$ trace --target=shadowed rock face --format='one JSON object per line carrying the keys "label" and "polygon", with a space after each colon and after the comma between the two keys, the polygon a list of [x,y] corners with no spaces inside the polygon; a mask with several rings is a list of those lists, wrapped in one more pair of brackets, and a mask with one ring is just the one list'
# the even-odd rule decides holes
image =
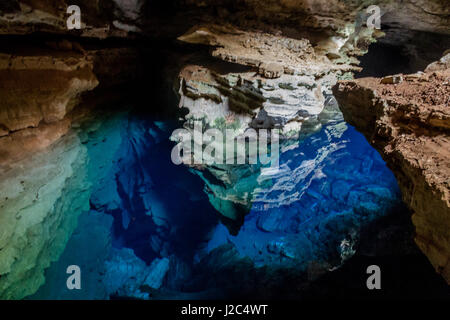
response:
{"label": "shadowed rock face", "polygon": [[369,78],[338,83],[333,90],[346,120],[364,134],[368,140],[382,155],[396,176],[403,195],[403,200],[414,212],[412,219],[416,229],[416,242],[432,263],[437,271],[450,283],[450,151],[450,70],[448,66],[449,54],[438,62],[428,66],[427,72],[383,79]]}
{"label": "shadowed rock face", "polygon": [[354,19],[358,11],[373,4],[379,5],[385,16],[385,23],[389,23],[405,29],[436,31],[446,32],[444,26],[448,19],[449,9],[447,3],[441,0],[384,0],[372,1],[358,0],[354,1],[322,0],[313,1],[301,0],[267,0],[263,1],[253,0],[242,0],[238,1],[226,0],[219,1],[209,0],[199,2],[195,0],[178,1],[193,7],[209,8],[219,7],[219,16],[244,23],[245,18],[258,18],[262,21],[270,21],[274,24],[288,24],[292,26],[300,27],[337,29],[347,22]]}
{"label": "shadowed rock face", "polygon": [[[325,30],[331,34],[345,34],[346,25],[353,24],[358,14],[374,3],[379,5],[383,14],[383,23],[393,27],[398,30],[418,30],[441,33],[449,33],[445,26],[448,22],[449,12],[447,1],[443,0],[401,0],[360,0],[356,1],[322,0],[318,1],[290,0],[281,1],[275,0],[256,1],[258,0],[221,1],[209,0],[200,2],[195,0],[150,1],[140,0],[98,0],[94,1],[84,0],[69,1],[41,0],[13,0],[0,4],[0,34],[24,34],[36,31],[66,33],[67,6],[75,4],[81,8],[83,28],[77,35],[103,38],[113,36],[123,37],[133,33],[148,33],[154,31],[158,33],[174,30],[178,27],[189,25],[188,21],[179,21],[183,17],[189,17],[205,22],[219,19],[237,25],[249,27],[260,27],[264,24],[268,29],[280,26],[291,33],[302,33],[299,29],[311,31],[310,37],[320,39],[320,34]],[[148,16],[155,17],[158,21],[161,8],[170,9],[174,24],[160,25],[152,24]]]}
{"label": "shadowed rock face", "polygon": [[[281,127],[285,136],[311,133],[320,128],[308,127],[303,124],[321,113],[325,104],[325,97],[337,80],[351,78],[351,72],[357,71],[359,62],[355,57],[366,52],[370,43],[380,37],[382,33],[366,28],[365,21],[367,15],[366,8],[371,4],[379,4],[383,15],[382,23],[387,36],[379,39],[386,44],[404,46],[416,37],[416,31],[448,34],[447,6],[441,1],[422,2],[372,1],[355,1],[351,3],[343,3],[339,1],[281,1],[257,1],[205,1],[200,4],[194,1],[181,1],[200,21],[177,39],[183,42],[209,46],[211,56],[231,64],[246,67],[243,71],[219,73],[214,65],[196,62],[183,67],[179,75],[180,80],[180,107],[188,108],[187,123],[193,119],[206,119],[206,123],[214,126],[215,120],[233,124],[239,119],[237,135],[248,128],[274,128]],[[234,188],[245,194],[254,192],[250,183],[244,193],[232,183],[223,169],[218,173],[207,165],[204,170],[211,172],[214,177],[225,182],[226,188],[217,193],[222,200],[243,204],[249,203],[243,196],[235,196]],[[414,46],[409,45],[412,49],[410,55],[420,56]],[[216,189],[212,182],[205,179],[212,189]],[[412,24],[411,18],[420,22]]]}

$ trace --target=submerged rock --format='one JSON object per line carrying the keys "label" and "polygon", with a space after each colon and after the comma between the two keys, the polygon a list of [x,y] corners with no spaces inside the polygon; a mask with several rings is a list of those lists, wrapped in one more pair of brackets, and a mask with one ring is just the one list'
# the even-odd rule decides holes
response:
{"label": "submerged rock", "polygon": [[[320,130],[321,124],[319,116],[330,101],[331,87],[338,79],[359,68],[349,63],[330,61],[323,52],[316,51],[308,39],[304,38],[300,39],[287,38],[277,34],[244,30],[229,26],[209,24],[190,30],[178,39],[184,42],[212,46],[211,55],[226,62],[204,58],[205,63],[198,63],[198,57],[191,65],[187,60],[179,73],[180,85],[175,88],[180,96],[179,107],[189,111],[183,118],[184,128],[192,131],[194,121],[202,121],[205,128],[232,129],[235,137],[243,137],[248,129],[276,129],[281,131],[282,143],[281,152],[290,148],[300,136],[305,136]],[[260,183],[258,179],[263,175],[262,166],[237,166],[220,164],[195,166],[191,169],[203,178],[207,186],[207,191],[214,206],[225,218],[230,219],[235,226],[239,226],[251,205],[254,191]],[[266,179],[266,184],[271,182]]]}
{"label": "submerged rock", "polygon": [[65,137],[45,151],[16,163],[14,168],[2,173],[0,180],[1,197],[0,204],[0,295],[1,299],[20,299],[35,292],[45,281],[44,270],[49,267],[50,263],[58,259],[77,224],[77,218],[84,211],[89,209],[89,193],[90,183],[86,180],[87,174],[85,164],[87,160],[86,148],[82,144],[76,135],[72,134]]}
{"label": "submerged rock", "polygon": [[[113,217],[91,210],[82,213],[78,218],[78,223],[63,252],[57,261],[53,262],[45,272],[45,282],[35,294],[27,297],[27,299],[34,300],[88,300],[109,299],[109,294],[106,290],[106,286],[100,285],[105,275],[105,262],[108,258],[112,249],[112,231]],[[73,265],[79,266],[81,273],[81,286],[80,290],[68,290],[67,285],[67,280],[70,275],[66,273],[67,268]]]}
{"label": "submerged rock", "polygon": [[[328,270],[338,267],[355,253],[361,229],[381,217],[390,213],[399,203],[399,191],[393,175],[386,167],[381,158],[354,129],[345,125],[341,117],[340,120],[328,123],[321,131],[310,136],[299,142],[298,146],[282,154],[278,171],[258,179],[271,179],[271,183],[265,186],[261,184],[254,190],[251,211],[245,218],[242,226],[237,234],[231,236],[223,226],[217,227],[206,249],[199,256],[206,261],[217,258],[215,250],[221,248],[226,244],[238,253],[234,260],[248,259],[255,268],[295,269],[297,273],[310,274],[311,278],[317,277]],[[370,169],[363,165],[369,161],[373,163]]]}
{"label": "submerged rock", "polygon": [[110,295],[115,295],[123,297],[145,298],[149,298],[148,289],[159,289],[168,270],[169,266],[169,259],[165,258],[161,259],[155,259],[150,266],[146,266],[144,262],[135,256],[131,249],[125,249],[118,250],[113,250],[110,257],[105,263],[106,274],[104,275],[103,280],[106,292]]}

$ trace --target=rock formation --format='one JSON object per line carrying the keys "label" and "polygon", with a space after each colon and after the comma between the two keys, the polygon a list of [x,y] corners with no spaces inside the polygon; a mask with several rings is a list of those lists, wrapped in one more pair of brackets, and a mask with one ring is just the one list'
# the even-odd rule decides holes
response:
{"label": "rock formation", "polygon": [[[109,288],[92,294],[103,298],[113,293],[148,298],[148,292],[167,283],[178,289],[174,283],[186,280],[191,270],[184,261],[194,256],[216,222],[214,207],[235,235],[230,235],[218,228],[207,248],[213,251],[198,254],[213,262],[217,253],[249,255],[257,267],[277,260],[284,266],[296,264],[307,270],[312,259],[322,260],[321,271],[338,266],[353,254],[359,228],[396,205],[396,185],[375,154],[357,155],[350,142],[359,141],[355,132],[347,128],[336,108],[331,88],[339,80],[351,79],[353,72],[360,70],[358,58],[376,40],[405,50],[414,68],[429,60],[428,44],[433,45],[432,55],[448,44],[449,8],[445,0],[376,1],[231,0],[211,1],[78,0],[83,28],[69,31],[66,26],[68,1],[42,0],[14,0],[0,3],[0,36],[6,45],[0,49],[0,298],[22,298],[33,294],[44,282],[45,270],[54,270],[69,262],[70,251],[87,245],[93,235],[71,235],[91,222],[102,224],[97,247],[92,249],[106,261],[97,262],[89,278],[108,282]],[[389,78],[382,84],[373,79],[340,83],[335,91],[347,120],[361,130],[383,155],[397,176],[405,201],[415,213],[413,219],[417,229],[417,242],[439,272],[449,279],[448,188],[448,55],[421,74]],[[163,77],[179,97],[179,103],[158,108],[181,116],[181,126],[190,129],[193,121],[200,120],[209,128],[233,129],[237,137],[249,129],[281,129],[283,134],[282,153],[293,159],[283,159],[281,171],[269,172],[258,166],[197,166],[178,172],[155,154],[169,151],[161,141],[170,139],[167,123],[141,121],[131,117],[127,105],[114,115],[95,112],[112,90],[122,99],[127,91],[121,85],[133,86],[137,78],[143,79],[146,105],[138,107],[148,110],[156,104],[146,91]],[[364,26],[370,4],[378,4],[382,8],[384,32]],[[178,51],[178,59],[167,63],[173,72],[155,74],[164,68],[148,54],[154,52]],[[109,251],[111,222],[100,214],[111,215],[122,237],[116,240],[124,248]],[[123,263],[142,275],[135,281],[127,282],[130,270],[120,270]],[[62,279],[51,277],[41,293],[49,293]],[[299,149],[299,140],[316,149],[306,154]],[[91,255],[79,260],[86,266],[97,258]],[[236,235],[247,214],[247,229]],[[250,248],[245,243],[255,234],[259,235]],[[371,181],[367,189],[359,184],[360,180]],[[193,182],[190,171],[202,178]],[[135,233],[144,239],[136,245]],[[334,167],[340,160],[351,164]],[[378,172],[384,177],[379,182],[374,177]],[[145,162],[156,161],[156,169]],[[229,241],[230,251],[221,246]],[[181,203],[172,200],[175,193]]]}
{"label": "rock formation", "polygon": [[49,267],[51,262],[57,260],[76,225],[78,215],[89,208],[89,184],[86,180],[86,169],[84,164],[87,159],[86,150],[76,135],[72,134],[66,136],[42,153],[15,162],[15,166],[1,173],[1,180],[0,219],[2,227],[0,239],[0,298],[5,299],[20,299],[35,292],[45,281],[44,270]]}
{"label": "rock formation", "polygon": [[[185,1],[189,8],[202,7],[195,12],[200,22],[177,39],[181,41],[210,47],[210,55],[217,59],[208,64],[205,57],[200,64],[198,56],[191,64],[188,60],[179,72],[180,84],[175,89],[180,95],[180,106],[188,109],[185,128],[194,120],[205,119],[206,126],[214,127],[218,123],[225,123],[225,127],[237,129],[235,135],[240,135],[248,128],[281,128],[284,138],[308,134],[320,129],[320,121],[318,126],[311,125],[322,111],[331,92],[331,88],[338,79],[347,79],[352,77],[351,73],[359,70],[357,56],[365,53],[369,45],[377,39],[385,44],[411,46],[411,38],[426,32],[441,34],[449,33],[444,26],[449,24],[447,16],[447,7],[439,1],[402,4],[395,1],[379,1],[372,3],[380,6],[384,25],[388,25],[386,37],[379,30],[367,28],[363,22],[368,16],[365,9],[369,4],[361,0],[345,5],[337,1],[320,2],[313,5],[304,1],[285,1],[281,3],[268,1],[262,5],[253,1],[240,1],[230,6],[229,2],[202,2],[201,6],[194,1]],[[208,179],[209,174],[199,173],[213,192],[213,203],[223,199],[214,206],[222,213],[228,212],[228,216],[238,222],[243,213],[230,214],[230,202],[245,207],[253,200],[252,194],[257,184],[249,178],[245,187],[239,185],[239,179],[234,181],[229,177],[250,174],[241,172],[230,174],[230,166],[222,168],[203,166],[202,170],[212,173],[213,179]],[[415,47],[409,47],[412,56],[410,63],[415,67],[423,63],[417,56],[422,56]],[[414,17],[421,23],[413,24],[402,16]],[[221,180],[225,187],[218,187],[215,179]],[[218,59],[228,62],[228,66],[218,63]],[[217,17],[212,24],[210,15]]]}
{"label": "rock formation", "polygon": [[[44,50],[33,47],[26,46],[22,50],[0,55],[0,76],[2,80],[0,87],[0,144],[1,148],[0,159],[0,168],[6,169],[9,164],[26,157],[30,153],[41,150],[49,146],[67,133],[73,119],[79,111],[72,112],[81,101],[83,95],[97,87],[101,80],[101,87],[106,88],[132,81],[137,77],[136,64],[138,57],[136,50],[129,48],[115,48],[83,51],[82,53],[73,51],[72,46],[67,50],[53,49]],[[128,66],[117,70],[111,66],[118,63]],[[70,46],[73,43],[66,41]]]}
{"label": "rock formation", "polygon": [[[139,31],[140,18],[143,7],[143,1],[136,0],[134,1],[93,1],[85,0],[79,1],[27,0],[13,0],[0,5],[0,34],[13,34],[17,35],[38,32],[43,32],[65,34],[71,33],[83,37],[107,38],[110,37],[126,37],[131,33]],[[68,31],[66,22],[70,14],[67,13],[67,8],[71,5],[78,5],[81,12],[81,30]]]}
{"label": "rock formation", "polygon": [[412,220],[416,228],[416,243],[427,256],[437,271],[450,283],[450,136],[450,69],[448,65],[450,53],[437,62],[432,64],[424,72],[396,77],[399,81],[392,81],[393,77],[384,79],[367,78],[339,83],[332,89],[346,120],[364,134],[369,142],[379,151],[396,176],[403,195],[403,199],[413,212]]}
{"label": "rock formation", "polygon": [[[316,52],[308,39],[299,40],[256,31],[245,31],[226,25],[205,25],[199,28],[194,28],[178,38],[182,42],[210,46],[212,59],[204,56],[201,63],[197,56],[187,60],[179,73],[179,86],[175,89],[180,95],[180,107],[189,110],[188,114],[184,116],[185,128],[193,128],[193,121],[202,121],[206,128],[233,129],[236,137],[244,135],[247,129],[280,129],[283,139],[297,139],[300,134],[307,135],[322,128],[317,118],[322,112],[331,94],[331,86],[339,79],[351,77],[351,71],[356,71],[360,69],[351,63],[349,58],[334,61],[326,56],[324,52]],[[193,169],[204,179],[211,193],[211,201],[217,210],[227,217],[239,224],[251,205],[261,168],[244,166],[217,165],[209,166],[197,166]]]}
{"label": "rock formation", "polygon": [[[94,48],[85,50],[78,44],[67,41],[54,41],[41,48],[26,44],[11,48],[0,56],[0,129],[0,179],[1,183],[0,216],[3,227],[0,238],[0,290],[2,298],[17,299],[34,293],[44,281],[44,271],[54,261],[58,259],[77,224],[78,215],[89,209],[90,189],[92,185],[88,178],[87,166],[89,155],[78,133],[71,127],[77,127],[82,119],[91,118],[94,111],[91,106],[101,104],[102,98],[90,104],[84,95],[96,88],[105,90],[133,80],[140,73],[136,71],[137,53],[134,48]],[[110,66],[120,63],[127,67],[116,70]],[[102,94],[107,97],[107,90]]]}

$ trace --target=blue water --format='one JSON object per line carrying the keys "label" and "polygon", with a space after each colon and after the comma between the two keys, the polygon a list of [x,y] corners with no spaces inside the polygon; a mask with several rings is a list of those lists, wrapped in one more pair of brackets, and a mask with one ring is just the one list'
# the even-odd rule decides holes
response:
{"label": "blue water", "polygon": [[354,128],[341,122],[325,126],[321,131],[300,142],[297,148],[287,151],[281,155],[279,172],[269,178],[272,182],[270,187],[259,191],[255,197],[251,211],[246,217],[244,224],[237,236],[230,236],[224,227],[218,226],[208,246],[208,252],[226,243],[233,243],[241,255],[250,257],[257,266],[271,265],[290,266],[306,269],[312,261],[329,264],[330,268],[337,267],[351,255],[357,244],[359,228],[387,214],[400,203],[400,194],[395,178],[380,156]]}
{"label": "blue water", "polygon": [[[361,227],[387,214],[400,200],[399,190],[394,177],[379,155],[355,129],[345,124],[342,119],[325,125],[319,132],[309,136],[281,155],[279,171],[265,176],[259,188],[248,192],[254,192],[253,203],[237,235],[231,235],[226,227],[220,223],[219,215],[210,203],[202,179],[183,166],[176,166],[169,160],[173,143],[168,140],[177,123],[126,113],[105,118],[95,131],[86,130],[85,143],[90,157],[89,170],[94,185],[91,198],[91,211],[82,215],[77,229],[58,262],[53,263],[46,273],[47,282],[33,298],[52,298],[85,299],[106,298],[112,292],[105,292],[105,264],[120,273],[120,264],[125,262],[104,264],[104,260],[117,261],[117,250],[131,249],[137,260],[144,262],[140,272],[149,272],[148,268],[154,261],[169,261],[160,288],[153,288],[156,298],[179,298],[186,294],[214,291],[219,295],[221,283],[233,286],[234,277],[254,272],[253,282],[266,281],[260,277],[271,277],[265,272],[262,276],[258,270],[263,267],[292,269],[301,272],[309,269],[313,262],[331,269],[337,267],[354,253]],[[75,262],[88,269],[85,280],[94,283],[89,290],[68,293],[62,282],[61,267]],[[137,281],[128,270],[124,277],[128,281]],[[138,289],[130,290],[117,295],[133,295]],[[87,230],[95,225],[98,231]],[[147,291],[141,297],[150,298]],[[205,296],[195,295],[189,297],[197,298]]]}

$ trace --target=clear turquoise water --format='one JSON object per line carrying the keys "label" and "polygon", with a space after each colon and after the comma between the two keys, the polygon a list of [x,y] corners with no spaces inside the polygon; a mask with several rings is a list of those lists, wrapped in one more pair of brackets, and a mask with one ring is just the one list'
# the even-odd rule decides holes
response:
{"label": "clear turquoise water", "polygon": [[[282,153],[279,174],[266,177],[270,183],[256,191],[250,212],[246,216],[237,235],[231,235],[208,200],[203,181],[186,167],[174,165],[169,159],[173,144],[168,138],[177,124],[125,113],[104,118],[93,131],[87,126],[81,129],[80,134],[89,153],[89,176],[92,181],[91,210],[81,215],[78,227],[59,260],[53,263],[46,273],[46,284],[31,298],[50,299],[103,299],[113,295],[104,288],[116,286],[116,282],[136,282],[140,274],[151,271],[152,262],[167,258],[169,262],[159,289],[141,289],[142,297],[149,298],[149,292],[156,298],[202,298],[206,296],[225,297],[229,291],[242,285],[236,282],[236,278],[251,279],[255,284],[273,281],[274,273],[266,271],[279,268],[297,273],[305,272],[313,262],[333,269],[351,256],[358,240],[360,228],[385,215],[400,201],[399,190],[394,177],[379,155],[355,129],[347,125],[341,119],[328,123],[318,132],[298,142],[297,147]],[[77,263],[83,271],[83,290],[69,291],[65,285],[65,266]],[[136,260],[117,260],[117,250],[130,249]],[[104,276],[114,270],[114,278]],[[141,267],[134,269],[129,266],[136,265],[138,260]],[[126,295],[123,291],[116,294],[122,297]],[[129,289],[129,296],[137,290]]]}

